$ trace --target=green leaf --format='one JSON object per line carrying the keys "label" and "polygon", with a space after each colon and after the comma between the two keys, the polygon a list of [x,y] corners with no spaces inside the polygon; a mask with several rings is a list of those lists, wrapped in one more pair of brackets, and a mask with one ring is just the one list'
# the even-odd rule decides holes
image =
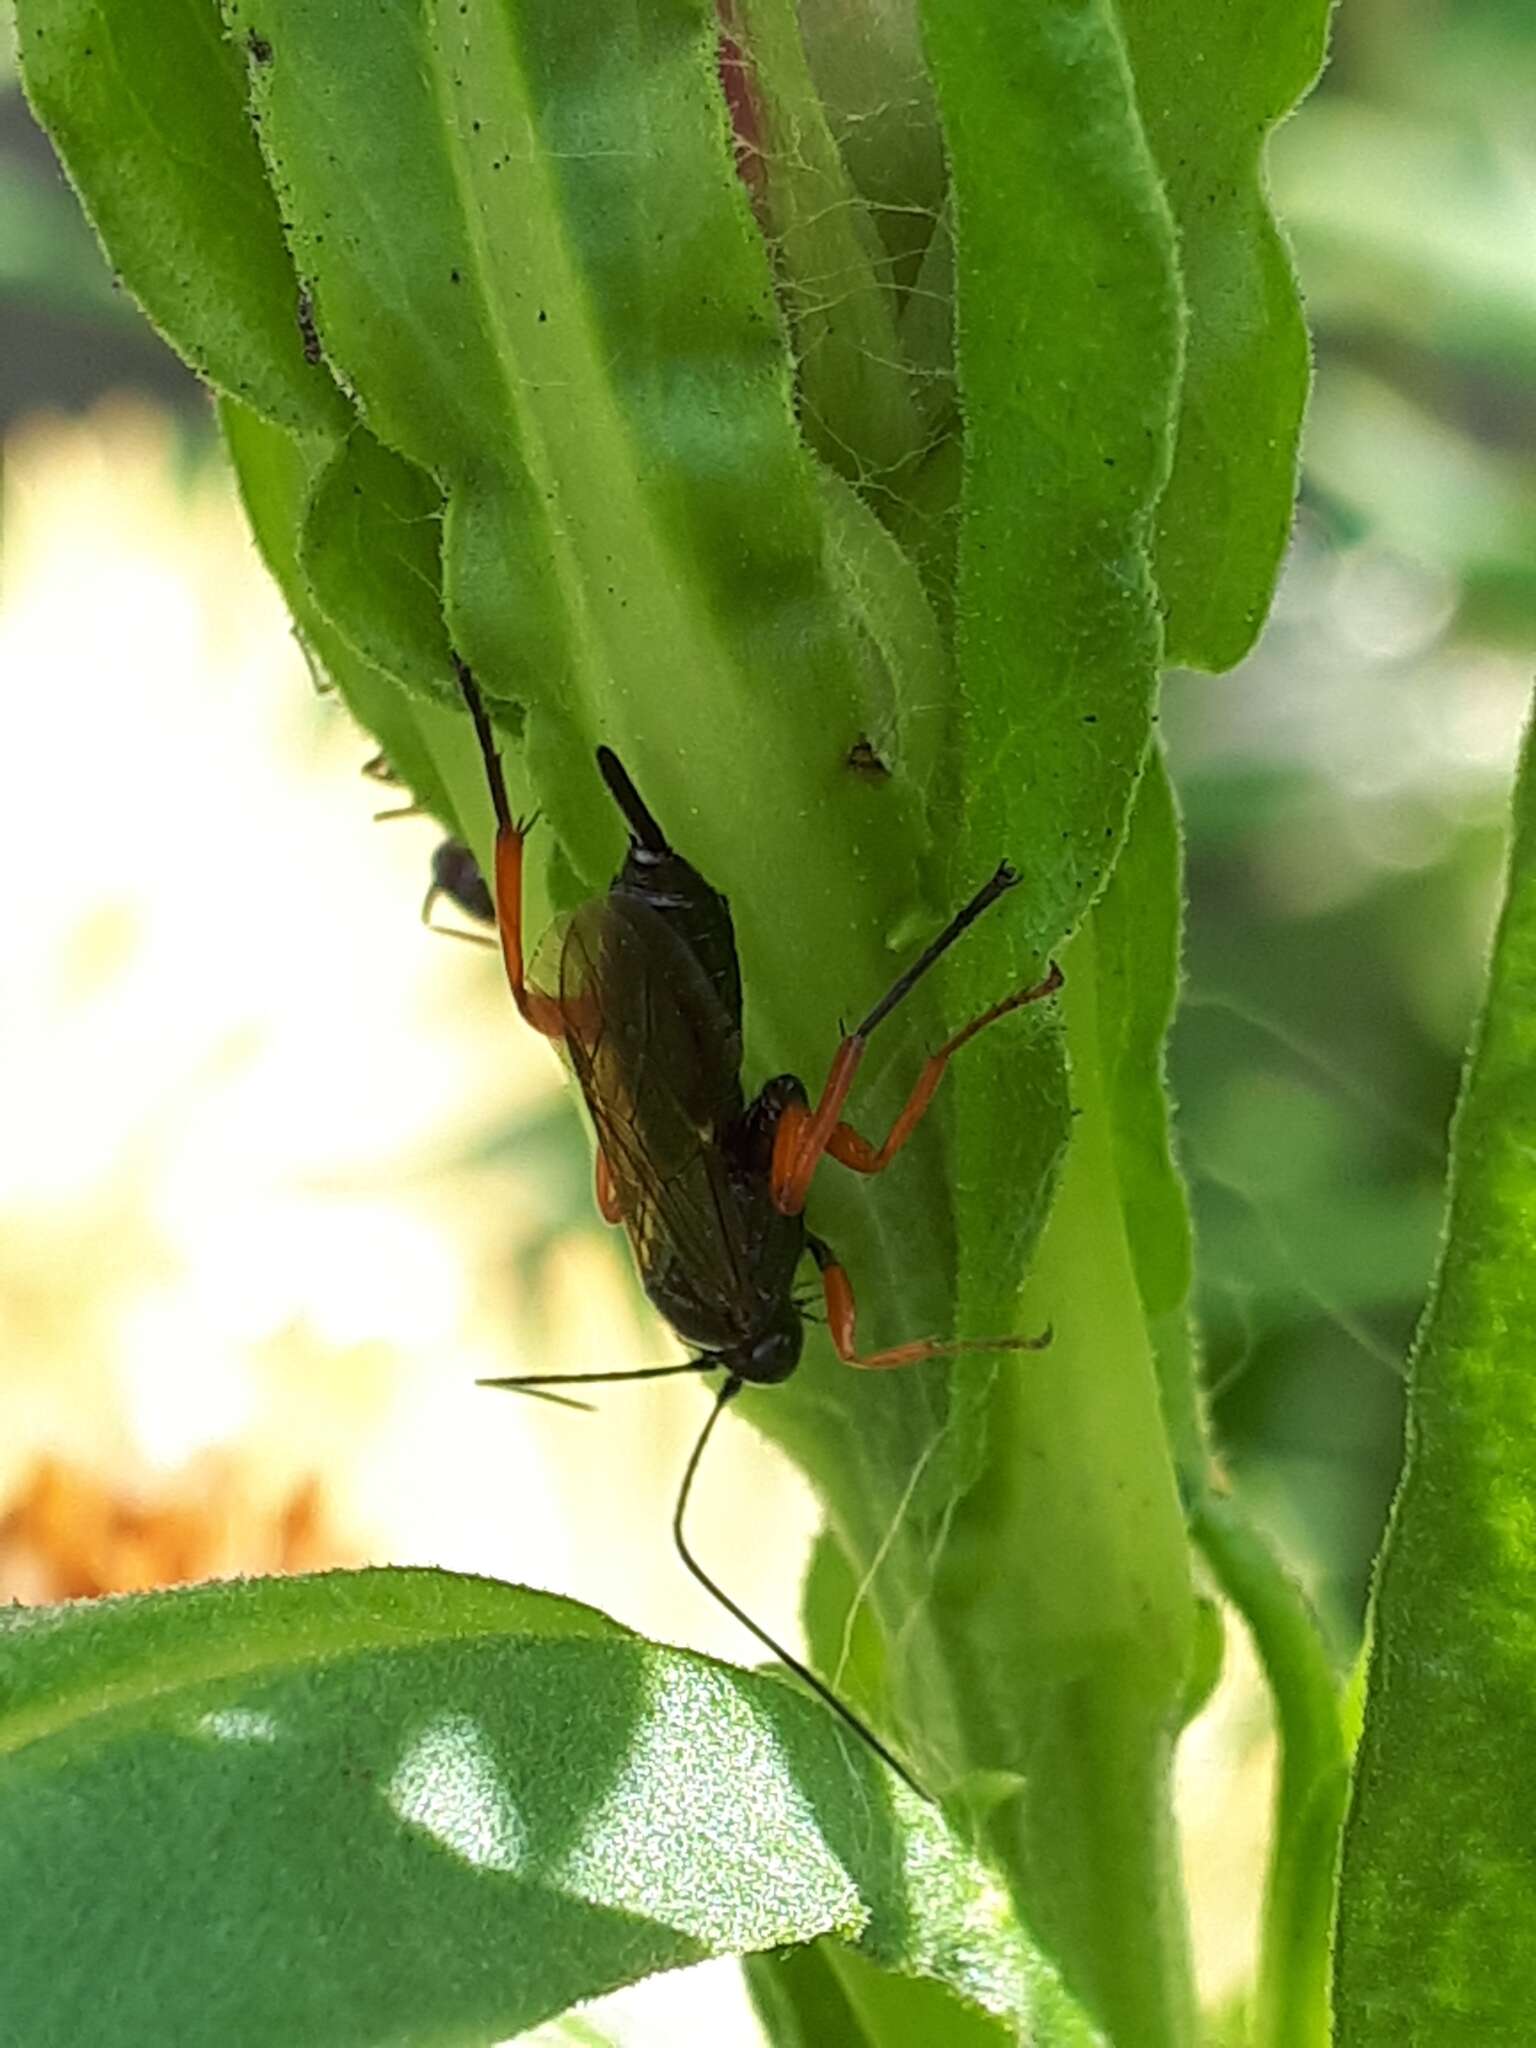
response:
{"label": "green leaf", "polygon": [[[1187,1695],[1195,1627],[1187,1545],[1160,1399],[1159,1375],[1126,1229],[1104,1064],[1093,918],[1066,952],[1064,1001],[1076,1116],[1073,1140],[1023,1299],[1029,1327],[1053,1326],[1054,1342],[1040,1357],[1008,1362],[995,1375],[986,1470],[955,1510],[937,1595],[951,1675],[972,1727],[971,1755],[1021,1775],[1021,1793],[989,1815],[986,1839],[1018,1877],[1026,1913],[1110,2038],[1173,2046],[1189,2040],[1194,2006],[1168,1796],[1168,1774]],[[1011,1561],[1005,1580],[991,1560]]]}
{"label": "green leaf", "polygon": [[1328,1974],[1339,1836],[1348,1784],[1348,1758],[1338,1686],[1326,1656],[1315,1616],[1301,1590],[1253,1528],[1241,1506],[1207,1482],[1191,1503],[1192,1532],[1218,1584],[1245,1620],[1272,1690],[1280,1751],[1264,1897],[1258,1974],[1246,2031],[1253,2048],[1328,2048],[1331,2041]]}
{"label": "green leaf", "polygon": [[[1154,747],[1140,787],[1124,855],[1093,919],[1098,969],[1098,1051],[1110,1110],[1115,1178],[1135,1282],[1157,1363],[1163,1419],[1193,1537],[1218,1584],[1250,1630],[1274,1694],[1280,1758],[1262,1922],[1258,1979],[1250,2021],[1252,2048],[1326,2048],[1328,1935],[1346,1765],[1336,1686],[1305,1598],[1216,1478],[1208,1447],[1190,1325],[1192,1249],[1187,1193],[1174,1155],[1165,1049],[1179,983],[1183,883],[1178,817],[1161,750]],[[1222,1618],[1214,1602],[1197,1607],[1194,1652],[1180,1724],[1198,1710],[1203,1687],[1214,1685],[1222,1654]]]}
{"label": "green leaf", "polygon": [[115,267],[151,318],[189,363],[210,381],[272,420],[294,428],[337,430],[346,423],[346,406],[323,366],[307,360],[299,323],[299,287],[244,108],[244,57],[223,36],[209,0],[157,0],[154,6],[125,6],[113,0],[17,0],[17,20],[23,82]]}
{"label": "green leaf", "polygon": [[904,360],[898,323],[901,303],[893,262],[881,238],[876,215],[859,197],[812,73],[795,0],[736,0],[730,20],[741,41],[758,136],[746,173],[778,257],[778,272],[797,365],[799,401],[807,438],[823,460],[860,488],[877,511],[900,499],[907,470],[925,453],[929,437],[919,403],[918,383]]}
{"label": "green leaf", "polygon": [[1168,662],[1215,670],[1229,668],[1246,653],[1262,627],[1291,525],[1301,424],[1311,369],[1306,330],[1291,262],[1268,205],[1263,157],[1270,132],[1310,88],[1322,64],[1332,0],[1265,0],[1238,6],[1197,6],[1186,0],[1117,0],[1146,130],[1177,231],[1181,282],[1189,315],[1174,467],[1157,513],[1156,576],[1165,607]]}
{"label": "green leaf", "polygon": [[[866,726],[855,683],[868,662],[861,638],[825,589],[819,488],[790,409],[789,369],[764,249],[729,158],[707,7],[621,5],[574,20],[566,7],[440,4],[392,11],[359,39],[354,11],[305,0],[228,0],[230,22],[270,44],[273,60],[252,76],[263,147],[313,298],[317,329],[380,441],[439,479],[449,500],[444,531],[445,608],[454,637],[493,701],[523,707],[547,813],[587,887],[607,881],[615,836],[589,758],[599,734],[622,752],[659,816],[679,815],[698,787],[749,755],[770,791],[795,774],[796,711],[828,733],[834,763]],[[849,805],[822,805],[808,853],[846,870],[855,828]],[[696,740],[688,787],[658,726],[658,706]],[[910,907],[912,866],[890,834],[891,915]],[[696,758],[710,734],[719,734],[718,762]]]}
{"label": "green leaf", "polygon": [[1188,1320],[1194,1256],[1187,1193],[1173,1154],[1172,1119],[1166,1072],[1166,1042],[1174,1011],[1181,963],[1183,876],[1179,818],[1161,749],[1154,745],[1138,793],[1126,850],[1096,913],[1099,1051],[1109,1104],[1118,1191],[1137,1287],[1158,1360],[1164,1421],[1183,1486],[1203,1485],[1207,1460]]}
{"label": "green leaf", "polygon": [[227,398],[220,403],[219,416],[244,505],[262,556],[284,594],[300,637],[327,683],[333,684],[361,725],[377,739],[415,801],[453,830],[462,817],[479,818],[485,806],[479,757],[462,717],[407,691],[350,645],[321,606],[300,563],[313,497],[336,473],[338,446],[328,437],[295,437]]}
{"label": "green leaf", "polygon": [[1011,2024],[968,2005],[939,1983],[892,1977],[841,1944],[824,1941],[778,1956],[756,1956],[746,1959],[747,1982],[774,2048],[933,2048],[1007,2048],[1019,2038]]}
{"label": "green leaf", "polygon": [[954,184],[959,382],[968,425],[958,579],[956,649],[965,706],[966,861],[1007,845],[1030,863],[1029,934],[1044,948],[1077,922],[1107,881],[1147,745],[1161,648],[1156,596],[1149,564],[1153,513],[1167,479],[1182,349],[1173,231],[1138,116],[1122,43],[1105,9],[1058,1],[1024,10],[993,0],[926,0],[926,38],[950,153]]}
{"label": "green leaf", "polygon": [[442,495],[429,475],[382,447],[363,427],[355,428],[311,486],[299,546],[299,565],[316,602],[353,649],[375,667],[418,692],[458,700],[449,642],[442,614],[441,539]]}
{"label": "green leaf", "polygon": [[932,1977],[1045,2044],[1088,2040],[1047,1967],[1025,1945],[992,1878],[823,1708],[789,1685],[646,1644],[587,1607],[492,1582],[429,1571],[375,1571],[224,1585],[46,1610],[11,1609],[0,1625],[0,1993],[16,2048],[79,2041],[138,2048],[151,2039],[259,2043],[483,2042],[530,2025],[582,1998],[684,1962],[838,1935],[885,1969]]}
{"label": "green leaf", "polygon": [[[1106,8],[928,0],[927,42],[953,166],[959,386],[968,425],[956,610],[966,821],[956,850],[970,872],[1005,848],[1029,875],[1026,934],[1048,945],[1083,918],[1111,873],[1148,744],[1162,644],[1150,558],[1155,508],[1168,474],[1182,348],[1172,228],[1145,141],[1122,44]],[[987,1829],[1052,1949],[1107,2033],[1151,2044],[1187,2042],[1194,2015],[1166,1785],[1194,1630],[1187,1547],[1161,1418],[1156,1371],[1119,1210],[1112,1127],[1100,1062],[1095,939],[1086,926],[1062,959],[1077,1123],[1024,1301],[1022,1327],[1056,1332],[1041,1356],[1001,1361],[991,1372],[984,1448],[950,1517],[935,1603],[954,1704],[972,1765],[1021,1776],[1021,1794],[996,1806]],[[967,1335],[1015,1323],[1019,1250],[1033,1220],[1025,1208],[1064,1126],[1058,1051],[1002,1042],[981,1040],[954,1079],[963,1315]],[[968,959],[949,977],[961,1017],[981,993]]]}
{"label": "green leaf", "polygon": [[818,1943],[782,1954],[744,1958],[744,1973],[749,1992],[773,2048],[822,2048],[822,2044],[836,2042],[839,2048],[875,2048],[870,2034],[863,2028],[836,1973],[829,1953]]}
{"label": "green leaf", "polygon": [[1526,2038],[1536,1971],[1536,1881],[1530,1855],[1530,1818],[1536,1796],[1530,1705],[1536,1694],[1536,1500],[1530,1448],[1536,1437],[1536,1392],[1527,1359],[1533,1305],[1532,1235],[1536,1227],[1536,741],[1528,730],[1514,802],[1513,842],[1483,1021],[1468,1066],[1453,1132],[1449,1232],[1411,1375],[1409,1458],[1379,1575],[1364,1731],[1346,1837],[1336,1944],[1336,2023],[1343,2048],[1421,2039],[1450,2047]]}

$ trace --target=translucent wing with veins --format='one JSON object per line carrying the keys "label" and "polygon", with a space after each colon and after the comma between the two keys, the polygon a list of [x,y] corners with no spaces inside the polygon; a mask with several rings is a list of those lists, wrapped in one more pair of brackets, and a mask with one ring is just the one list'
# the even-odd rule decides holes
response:
{"label": "translucent wing with veins", "polygon": [[559,921],[539,949],[532,981],[559,1004],[566,1032],[561,1046],[585,1097],[646,1291],[685,1339],[707,1345],[725,1340],[752,1294],[749,1250],[723,1135],[742,1112],[739,1027],[696,958],[661,915],[637,897],[615,890]]}

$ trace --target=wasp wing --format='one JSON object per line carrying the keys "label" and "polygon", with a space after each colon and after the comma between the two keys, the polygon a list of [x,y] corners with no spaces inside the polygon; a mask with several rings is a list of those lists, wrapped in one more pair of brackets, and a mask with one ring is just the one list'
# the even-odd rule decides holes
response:
{"label": "wasp wing", "polygon": [[749,1251],[720,1136],[742,1110],[740,1031],[702,965],[664,917],[634,896],[615,892],[586,904],[558,924],[540,949],[533,980],[558,1002],[565,1027],[562,1047],[588,1104],[647,1293],[684,1337],[706,1345],[729,1341],[750,1288]]}

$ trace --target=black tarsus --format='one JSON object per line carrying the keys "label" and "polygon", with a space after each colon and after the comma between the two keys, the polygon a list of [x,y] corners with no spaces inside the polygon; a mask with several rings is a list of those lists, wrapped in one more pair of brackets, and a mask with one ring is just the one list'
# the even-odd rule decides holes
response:
{"label": "black tarsus", "polygon": [[597,765],[605,783],[628,824],[632,841],[636,847],[655,855],[667,855],[673,851],[662,829],[640,796],[626,770],[611,749],[601,744],[596,751]]}
{"label": "black tarsus", "polygon": [[704,1571],[688,1548],[683,1527],[685,1512],[702,1455],[721,1413],[746,1382],[733,1375],[724,1382],[694,1447],[682,1479],[672,1524],[676,1550],[688,1571],[712,1597],[835,1712],[920,1798],[933,1805],[932,1797],[905,1766],[854,1711],[843,1702],[833,1690],[762,1628]]}
{"label": "black tarsus", "polygon": [[458,655],[454,654],[452,659],[459,686],[472,716],[487,772],[499,832],[511,833],[513,829],[506,789],[492,726],[471,671]]}
{"label": "black tarsus", "polygon": [[912,965],[903,973],[852,1034],[853,1038],[864,1039],[889,1015],[939,959],[989,907],[1020,880],[1019,874],[1009,863],[1003,862],[992,877],[955,915]]}
{"label": "black tarsus", "polygon": [[[626,820],[635,847],[663,857],[673,851],[661,827],[640,796],[626,770],[611,749],[600,745],[596,751],[597,765],[605,783]],[[513,824],[493,728],[471,670],[456,653],[452,657],[459,688],[470,711],[487,771],[498,829],[510,833]]]}

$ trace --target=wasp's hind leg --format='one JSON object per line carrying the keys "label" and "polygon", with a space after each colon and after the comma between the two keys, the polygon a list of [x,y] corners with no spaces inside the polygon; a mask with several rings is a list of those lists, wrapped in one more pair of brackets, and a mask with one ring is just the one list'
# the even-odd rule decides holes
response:
{"label": "wasp's hind leg", "polygon": [[934,1358],[975,1351],[1042,1350],[1050,1344],[1053,1332],[1048,1328],[1036,1337],[1011,1336],[985,1339],[915,1340],[867,1355],[858,1354],[856,1338],[856,1305],[850,1278],[828,1243],[809,1232],[806,1243],[822,1275],[828,1330],[839,1359],[856,1368],[878,1370],[901,1368]]}
{"label": "wasp's hind leg", "polygon": [[497,823],[494,877],[496,919],[509,985],[520,1013],[533,1028],[555,1041],[565,1036],[565,1021],[557,1001],[532,989],[527,982],[523,938],[523,873],[524,845],[537,817],[513,820],[491,723],[470,669],[455,655],[455,673],[473,719],[485,766]]}
{"label": "wasp's hind leg", "polygon": [[[1053,964],[1044,980],[1009,995],[966,1024],[927,1059],[908,1098],[882,1143],[876,1145],[840,1117],[860,1064],[869,1032],[894,1005],[891,997],[840,1045],[816,1109],[790,1106],[777,1132],[773,1166],[773,1198],[781,1213],[794,1214],[804,1207],[814,1173],[824,1155],[868,1176],[883,1171],[906,1144],[929,1107],[951,1057],[980,1032],[1009,1013],[1054,994],[1062,986],[1062,970]],[[909,975],[893,994],[904,994],[916,976]]]}

